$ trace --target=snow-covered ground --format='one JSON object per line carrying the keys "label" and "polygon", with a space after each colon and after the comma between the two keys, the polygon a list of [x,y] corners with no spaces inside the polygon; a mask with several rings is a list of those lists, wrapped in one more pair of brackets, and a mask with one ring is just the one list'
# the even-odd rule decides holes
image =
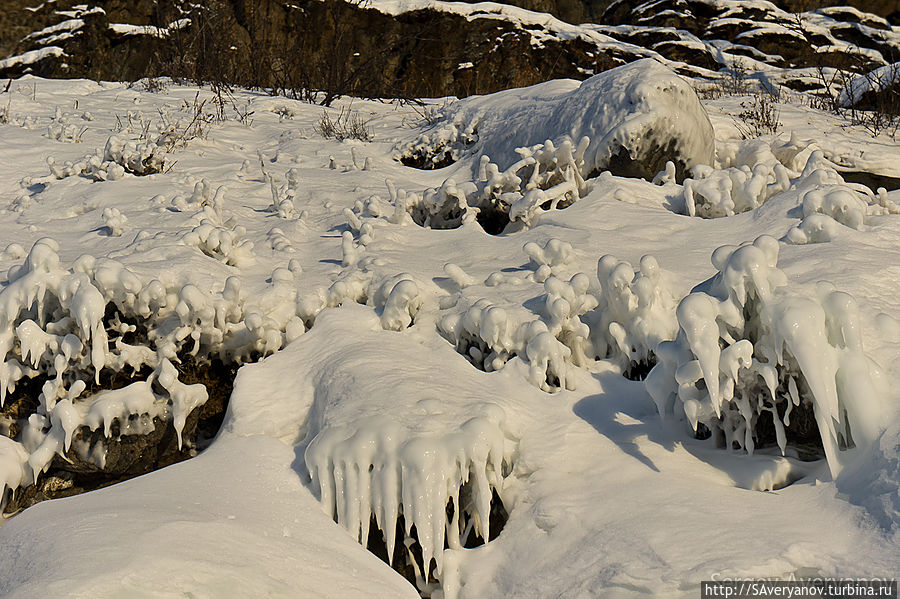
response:
{"label": "snow-covered ground", "polygon": [[[698,597],[700,580],[800,576],[896,577],[900,563],[900,194],[845,185],[832,165],[900,176],[900,147],[890,138],[873,138],[799,102],[779,105],[783,131],[778,136],[742,141],[733,119],[748,98],[704,102],[715,132],[716,163],[683,186],[673,172],[654,183],[605,174],[571,188],[556,210],[534,207],[504,234],[491,235],[464,213],[454,229],[424,228],[413,219],[416,207],[430,197],[463,201],[488,183],[481,155],[460,151],[454,164],[431,172],[404,166],[394,158],[432,130],[409,104],[344,99],[325,111],[354,110],[371,128],[373,141],[323,139],[316,131],[323,108],[254,92],[236,92],[223,108],[226,119],[182,144],[145,146],[170,124],[189,125],[199,101],[213,108],[210,90],[171,85],[156,94],[123,84],[21,78],[0,96],[9,124],[0,125],[0,324],[9,328],[10,355],[20,349],[24,360],[27,328],[12,345],[16,281],[38,279],[67,306],[65,283],[89,272],[91,284],[103,294],[122,293],[137,314],[146,290],[146,311],[181,322],[163,335],[187,336],[240,360],[251,350],[269,355],[240,370],[219,437],[197,458],[93,493],[37,504],[0,526],[0,595],[103,597],[417,597],[416,589],[357,543],[372,517],[391,531],[400,511],[412,527],[441,584],[425,589],[432,597]],[[763,357],[790,353],[783,375],[806,381],[823,433],[828,461],[800,462],[789,442],[752,453],[693,438],[691,421],[710,424],[723,412],[722,433],[747,448],[742,426],[763,409],[740,394],[748,371],[763,395],[768,383]],[[89,399],[52,387],[45,422],[32,446],[0,445],[0,483],[15,487],[28,481],[65,442],[68,417],[105,424],[108,417],[90,412]],[[498,537],[477,548],[464,548],[446,503],[460,504],[485,536],[491,493],[497,493],[510,517]],[[137,277],[131,297],[125,275],[105,285],[97,273],[107,257]],[[629,365],[660,355],[647,384],[622,376]],[[164,160],[161,172],[144,176],[127,173]],[[544,128],[525,144],[540,144],[553,137]],[[48,341],[31,341],[41,355],[56,348]],[[144,360],[162,373],[162,353]],[[497,96],[514,112],[515,93]],[[856,449],[847,449],[844,437],[852,429]],[[517,186],[515,202],[532,192]],[[555,84],[567,94],[576,83]]]}

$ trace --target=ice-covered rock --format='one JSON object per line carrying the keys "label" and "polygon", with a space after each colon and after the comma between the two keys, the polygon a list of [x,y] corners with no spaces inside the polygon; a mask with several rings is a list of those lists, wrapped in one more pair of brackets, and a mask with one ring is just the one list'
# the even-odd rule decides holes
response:
{"label": "ice-covered rock", "polygon": [[574,143],[586,137],[591,140],[583,153],[584,160],[579,174],[585,179],[607,169],[618,175],[643,177],[649,180],[664,169],[667,161],[673,161],[679,173],[698,164],[714,164],[713,128],[692,87],[668,68],[649,58],[605,71],[582,82],[556,81],[459,101],[444,110],[442,119],[412,144],[397,148],[397,156],[410,155],[429,156],[430,163],[441,165],[463,153],[487,155],[504,170],[519,160],[514,150],[550,140],[558,146],[566,139]]}

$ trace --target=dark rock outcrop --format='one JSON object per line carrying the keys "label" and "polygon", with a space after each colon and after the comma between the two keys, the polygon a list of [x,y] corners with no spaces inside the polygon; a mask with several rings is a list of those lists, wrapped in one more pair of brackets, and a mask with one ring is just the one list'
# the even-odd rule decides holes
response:
{"label": "dark rock outcrop", "polygon": [[[75,3],[79,0],[59,0],[32,10],[16,5],[17,25],[8,25],[0,41],[14,55],[52,47],[40,60],[0,62],[0,76],[17,76],[27,72],[47,77],[77,77],[123,80],[162,75],[207,82],[226,82],[328,103],[339,95],[378,97],[427,97],[482,94],[557,78],[582,78],[643,57],[655,57],[685,75],[712,77],[744,55],[779,68],[827,66],[863,72],[888,63],[900,56],[900,34],[882,17],[846,7],[794,14],[769,3],[748,4],[729,0],[654,0],[646,2],[593,0],[517,0],[512,3],[534,11],[547,11],[570,22],[597,21],[604,23],[577,28],[533,14],[522,17],[474,5],[468,15],[426,9],[391,15],[343,0],[257,0],[208,0],[191,4],[177,0],[107,0],[96,6]],[[802,77],[790,83],[796,89],[815,89],[815,82]],[[69,22],[63,34],[51,26]],[[817,0],[805,8],[816,8],[826,4]]]}

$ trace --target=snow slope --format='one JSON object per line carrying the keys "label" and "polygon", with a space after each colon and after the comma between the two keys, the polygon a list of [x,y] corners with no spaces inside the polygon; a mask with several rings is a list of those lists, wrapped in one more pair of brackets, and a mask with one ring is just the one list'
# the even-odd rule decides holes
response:
{"label": "snow slope", "polygon": [[[433,552],[442,588],[426,587],[435,597],[696,596],[701,579],[806,576],[896,576],[900,555],[898,394],[900,345],[897,192],[857,196],[864,212],[857,228],[847,227],[833,211],[828,242],[778,245],[778,264],[791,295],[815,299],[822,279],[857,299],[863,353],[881,366],[886,389],[879,419],[884,430],[833,478],[827,461],[803,462],[772,447],[749,454],[693,438],[689,420],[660,413],[643,383],[621,376],[628,359],[614,351],[615,334],[602,340],[589,330],[619,298],[646,293],[634,270],[653,272],[651,293],[672,296],[652,309],[664,312],[717,272],[710,258],[718,247],[751,242],[762,234],[779,241],[804,221],[804,192],[842,183],[824,160],[845,157],[857,167],[896,165],[900,151],[890,139],[873,140],[801,105],[781,106],[786,133],[762,140],[769,153],[741,142],[732,122],[740,98],[707,102],[722,167],[739,168],[738,155],[769,160],[794,129],[805,147],[797,156],[796,184],[749,211],[710,220],[685,215],[682,185],[600,175],[586,194],[566,209],[549,210],[517,234],[489,235],[473,220],[447,230],[421,228],[405,212],[399,199],[477,171],[477,154],[434,172],[404,167],[392,158],[394,148],[414,141],[423,130],[409,106],[387,102],[342,101],[340,106],[358,111],[373,130],[374,142],[324,140],[314,130],[323,108],[249,92],[236,92],[233,107],[253,110],[252,124],[239,123],[232,105],[224,106],[229,119],[167,154],[164,173],[109,177],[111,165],[57,179],[46,159],[60,168],[104,148],[111,133],[135,140],[160,124],[159,109],[174,119],[189,117],[194,97],[210,98],[210,91],[172,85],[159,94],[116,83],[24,78],[11,83],[10,124],[0,126],[0,239],[0,273],[18,266],[37,239],[56,239],[61,265],[72,265],[81,254],[115,259],[145,283],[155,278],[176,291],[188,284],[221,298],[229,276],[240,280],[240,306],[255,319],[268,357],[240,369],[224,426],[214,443],[197,458],[106,489],[31,507],[0,526],[0,594],[25,597],[39,592],[65,596],[415,596],[415,589],[355,542],[370,513],[390,528],[392,501],[402,503],[407,525],[415,524],[424,550]],[[468,512],[485,525],[485,491],[496,490],[510,516],[498,538],[478,548],[462,549],[444,508],[465,479],[477,481]],[[618,323],[633,338],[629,315],[648,316],[625,301]],[[629,264],[608,272],[597,264],[607,254]],[[216,211],[217,245],[200,222]],[[801,171],[816,149],[821,173]]]}

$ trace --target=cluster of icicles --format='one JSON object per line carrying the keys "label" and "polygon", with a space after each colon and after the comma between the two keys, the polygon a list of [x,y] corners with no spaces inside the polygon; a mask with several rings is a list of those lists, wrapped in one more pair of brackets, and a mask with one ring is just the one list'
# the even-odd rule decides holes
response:
{"label": "cluster of icicles", "polygon": [[785,427],[790,425],[791,413],[802,401],[811,402],[828,463],[834,476],[856,449],[866,446],[880,434],[885,395],[880,368],[863,353],[858,306],[851,296],[820,282],[817,299],[792,295],[785,274],[776,267],[779,245],[776,239],[764,235],[751,243],[718,248],[711,258],[718,273],[683,299],[677,307],[678,333],[674,340],[660,342],[655,351],[659,362],[644,383],[662,414],[684,415],[695,429],[700,422],[723,437],[727,448],[735,444],[753,452],[756,421],[765,412],[771,413],[779,446],[784,453],[786,442]]}
{"label": "cluster of icicles", "polygon": [[[389,560],[394,561],[398,518],[403,517],[405,538],[401,540],[409,554],[408,562],[413,565],[420,590],[427,590],[430,575],[441,580],[445,570],[445,544],[451,550],[460,550],[473,532],[486,541],[490,538],[491,499],[495,492],[502,497],[504,470],[509,458],[502,426],[505,416],[502,409],[493,404],[484,404],[474,412],[483,412],[443,434],[422,435],[388,417],[369,418],[364,424],[356,423],[328,426],[315,437],[305,452],[305,461],[326,512],[365,545],[369,537],[370,522],[374,519],[383,535]],[[421,550],[422,570],[410,550],[414,529]]]}

